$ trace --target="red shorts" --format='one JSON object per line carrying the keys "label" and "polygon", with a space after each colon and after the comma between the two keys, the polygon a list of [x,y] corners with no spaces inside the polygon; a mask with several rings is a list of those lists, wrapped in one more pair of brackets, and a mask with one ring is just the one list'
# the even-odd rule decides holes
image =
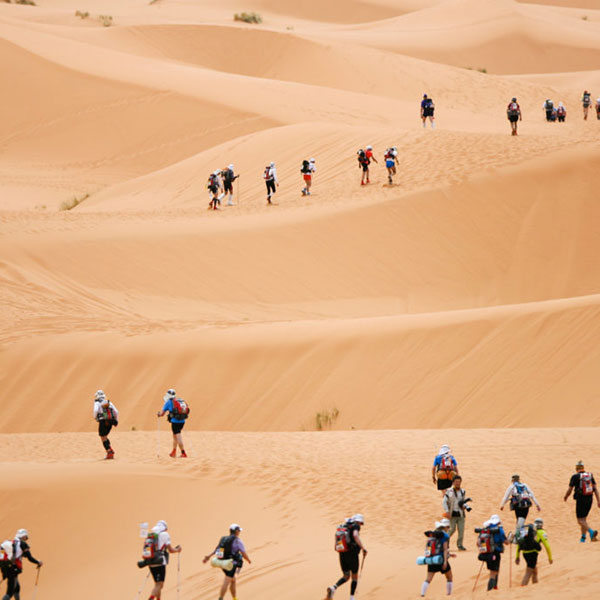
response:
{"label": "red shorts", "polygon": [[311,181],[312,176],[310,175],[312,174],[304,174],[303,177],[304,181]]}

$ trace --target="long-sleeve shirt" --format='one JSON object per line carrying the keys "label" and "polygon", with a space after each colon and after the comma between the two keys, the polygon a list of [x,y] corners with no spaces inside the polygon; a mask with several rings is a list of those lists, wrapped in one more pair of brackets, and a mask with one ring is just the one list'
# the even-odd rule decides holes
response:
{"label": "long-sleeve shirt", "polygon": [[268,167],[268,170],[267,175],[265,178],[266,182],[272,180],[276,183],[278,183],[276,168],[276,167],[272,166],[274,167]]}
{"label": "long-sleeve shirt", "polygon": [[[536,532],[536,541],[543,545],[545,547],[548,557],[549,561],[552,561],[552,554],[550,546],[548,541],[548,537],[546,533],[543,529],[538,529]],[[538,553],[542,550],[533,549],[533,550],[521,550],[517,544],[516,558],[519,558],[521,552],[526,553],[530,553],[534,552]]]}
{"label": "long-sleeve shirt", "polygon": [[22,559],[26,557],[29,562],[38,565],[41,563],[37,559],[32,556],[30,551],[29,546],[25,541],[18,539],[14,543],[14,553],[13,560],[19,564]]}
{"label": "long-sleeve shirt", "polygon": [[517,488],[517,484],[523,488],[521,493],[524,498],[530,498],[539,509],[539,504],[534,494],[530,488],[526,484],[519,482],[512,482],[507,489],[501,503],[501,507],[503,507],[509,499],[510,497],[519,495]]}
{"label": "long-sleeve shirt", "polygon": [[113,411],[115,419],[118,420],[118,411],[112,402],[106,398],[101,400],[97,400],[94,402],[93,413],[94,419],[98,420],[102,420],[102,414],[106,412],[108,408]]}

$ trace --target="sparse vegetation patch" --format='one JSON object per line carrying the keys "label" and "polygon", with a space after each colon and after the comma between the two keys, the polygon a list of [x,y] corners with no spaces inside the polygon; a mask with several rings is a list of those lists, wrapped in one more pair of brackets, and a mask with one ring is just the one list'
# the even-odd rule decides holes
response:
{"label": "sparse vegetation patch", "polygon": [[316,429],[320,431],[324,429],[329,428],[334,424],[337,419],[339,415],[339,410],[335,407],[330,410],[326,410],[318,412],[315,417],[315,421]]}
{"label": "sparse vegetation patch", "polygon": [[262,17],[258,13],[252,12],[249,13],[244,12],[240,13],[236,13],[234,16],[234,21],[240,21],[248,23],[257,24],[262,23]]}
{"label": "sparse vegetation patch", "polygon": [[61,204],[60,209],[62,211],[68,211],[79,205],[81,203],[88,198],[89,198],[90,194],[85,194],[84,196],[77,198],[79,197],[74,196],[71,200],[65,201]]}

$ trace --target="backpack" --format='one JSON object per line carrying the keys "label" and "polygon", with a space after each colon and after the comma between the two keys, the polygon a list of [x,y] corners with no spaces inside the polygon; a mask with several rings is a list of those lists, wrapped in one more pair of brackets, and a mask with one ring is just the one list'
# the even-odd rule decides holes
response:
{"label": "backpack", "polygon": [[146,561],[150,564],[157,564],[158,562],[162,562],[162,554],[158,546],[158,542],[159,534],[154,532],[149,532],[144,541],[142,555],[142,559]]}
{"label": "backpack", "polygon": [[347,522],[339,525],[336,530],[335,535],[335,550],[340,553],[344,553],[350,551],[351,541],[351,527],[349,522]]}
{"label": "backpack", "polygon": [[593,485],[592,478],[593,478],[592,474],[587,472],[582,472],[584,473],[580,473],[579,488],[581,495],[586,496],[591,496],[593,493]]}
{"label": "backpack", "polygon": [[517,103],[515,102],[511,102],[508,107],[508,112],[509,116],[518,116],[519,112],[519,108]]}
{"label": "backpack", "polygon": [[190,408],[184,400],[180,398],[173,398],[172,403],[172,409],[170,412],[170,417],[184,420],[188,418],[190,412]]}
{"label": "backpack", "polygon": [[591,95],[588,93],[583,95],[583,102],[584,104],[588,104],[590,103]]}
{"label": "backpack", "polygon": [[366,165],[370,164],[370,161],[366,154],[363,150],[359,150],[358,155],[358,162],[362,165]]}
{"label": "backpack", "polygon": [[437,556],[443,555],[443,538],[439,538],[432,534],[432,532],[428,537],[424,554],[425,558],[431,558]]}
{"label": "backpack", "polygon": [[13,556],[14,552],[13,542],[9,540],[4,540],[0,545],[0,562],[8,562],[12,561]]}
{"label": "backpack", "polygon": [[218,186],[218,182],[217,177],[214,173],[209,176],[209,177],[207,185],[207,188],[212,188],[210,187]]}
{"label": "backpack", "polygon": [[562,115],[566,114],[566,110],[564,106],[559,106],[557,109],[557,114],[560,116],[564,116]]}
{"label": "backpack", "polygon": [[452,454],[447,454],[442,456],[439,467],[438,466],[438,471],[444,471],[449,472],[454,470],[454,460]]}
{"label": "backpack", "polygon": [[493,552],[495,547],[494,539],[489,527],[481,529],[478,535],[477,542],[478,549],[480,554],[488,554]]}
{"label": "backpack", "polygon": [[514,487],[513,493],[510,502],[511,510],[515,510],[515,508],[525,508],[530,507],[532,503],[527,493],[525,485],[519,482],[515,482]]}
{"label": "backpack", "polygon": [[552,100],[548,100],[545,102],[545,106],[546,110],[548,110],[552,109],[554,105]]}
{"label": "backpack", "polygon": [[269,180],[272,179],[271,168],[272,167],[268,166],[265,169],[264,174],[264,178],[265,180]]}
{"label": "backpack", "polygon": [[431,108],[432,106],[432,100],[433,99],[429,98],[425,100],[424,99],[424,103],[423,108]]}
{"label": "backpack", "polygon": [[301,169],[301,173],[309,173],[311,172],[310,165],[309,161],[305,160],[303,160]]}
{"label": "backpack", "polygon": [[536,537],[536,533],[533,525],[529,524],[519,529],[515,532],[515,538],[521,551],[537,551],[541,550],[541,546]]}
{"label": "backpack", "polygon": [[232,558],[232,545],[236,535],[229,535],[227,536],[223,536],[219,541],[215,555],[218,559],[225,560]]}
{"label": "backpack", "polygon": [[101,406],[97,417],[98,421],[108,421],[113,423],[117,421],[116,416],[114,410],[111,406],[109,400],[107,406]]}

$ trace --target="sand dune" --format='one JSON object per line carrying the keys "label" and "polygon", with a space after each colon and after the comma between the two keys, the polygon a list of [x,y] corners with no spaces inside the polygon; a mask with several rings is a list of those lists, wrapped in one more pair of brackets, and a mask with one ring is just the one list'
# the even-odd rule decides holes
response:
{"label": "sand dune", "polygon": [[[340,576],[331,540],[338,520],[359,510],[367,516],[364,538],[369,551],[357,598],[416,598],[424,573],[414,562],[423,549],[423,533],[441,515],[440,498],[430,482],[430,462],[442,442],[452,445],[474,505],[468,519],[467,552],[453,559],[456,598],[484,598],[484,583],[471,593],[478,569],[472,529],[495,511],[513,471],[534,487],[556,556],[552,567],[541,557],[541,581],[536,587],[517,587],[524,566],[501,569],[499,599],[532,600],[594,597],[600,545],[580,544],[572,507],[560,499],[576,459],[598,472],[600,329],[599,247],[600,121],[582,119],[581,91],[600,96],[600,6],[590,0],[350,0],[346,1],[246,0],[37,0],[33,7],[0,2],[0,73],[3,77],[0,134],[0,382],[5,398],[0,420],[0,524],[4,538],[28,526],[34,553],[45,561],[36,597],[53,600],[134,598],[146,575],[134,566],[140,553],[139,522],[167,518],[175,542],[185,546],[178,577],[176,556],[170,566],[163,599],[206,600],[215,596],[222,575],[199,562],[233,520],[241,523],[253,563],[241,572],[239,598],[317,599]],[[171,435],[155,416],[165,389],[174,385],[193,408],[185,432],[189,460],[167,458]],[[121,411],[119,427],[111,433],[117,460],[105,461],[92,416],[91,394],[104,387]],[[207,212],[206,176],[233,161],[239,177],[235,206]],[[370,185],[361,187],[355,151],[371,143],[376,150]],[[280,180],[275,206],[266,207],[262,170],[274,159]],[[312,196],[301,197],[300,162],[313,155],[318,161]],[[541,104],[548,96],[567,105],[566,124],[547,124]],[[418,103],[425,92],[435,99],[437,130],[421,128]],[[509,135],[505,105],[516,94],[524,115],[516,138]],[[394,185],[388,186],[381,153],[396,144],[400,162]],[[254,26],[232,21],[234,12],[259,11],[264,23]],[[34,570],[25,565],[23,599],[33,593]],[[442,598],[444,583],[436,578],[426,597]],[[72,210],[58,210],[74,198],[85,199]],[[113,16],[112,27],[102,27],[101,14]]]}

